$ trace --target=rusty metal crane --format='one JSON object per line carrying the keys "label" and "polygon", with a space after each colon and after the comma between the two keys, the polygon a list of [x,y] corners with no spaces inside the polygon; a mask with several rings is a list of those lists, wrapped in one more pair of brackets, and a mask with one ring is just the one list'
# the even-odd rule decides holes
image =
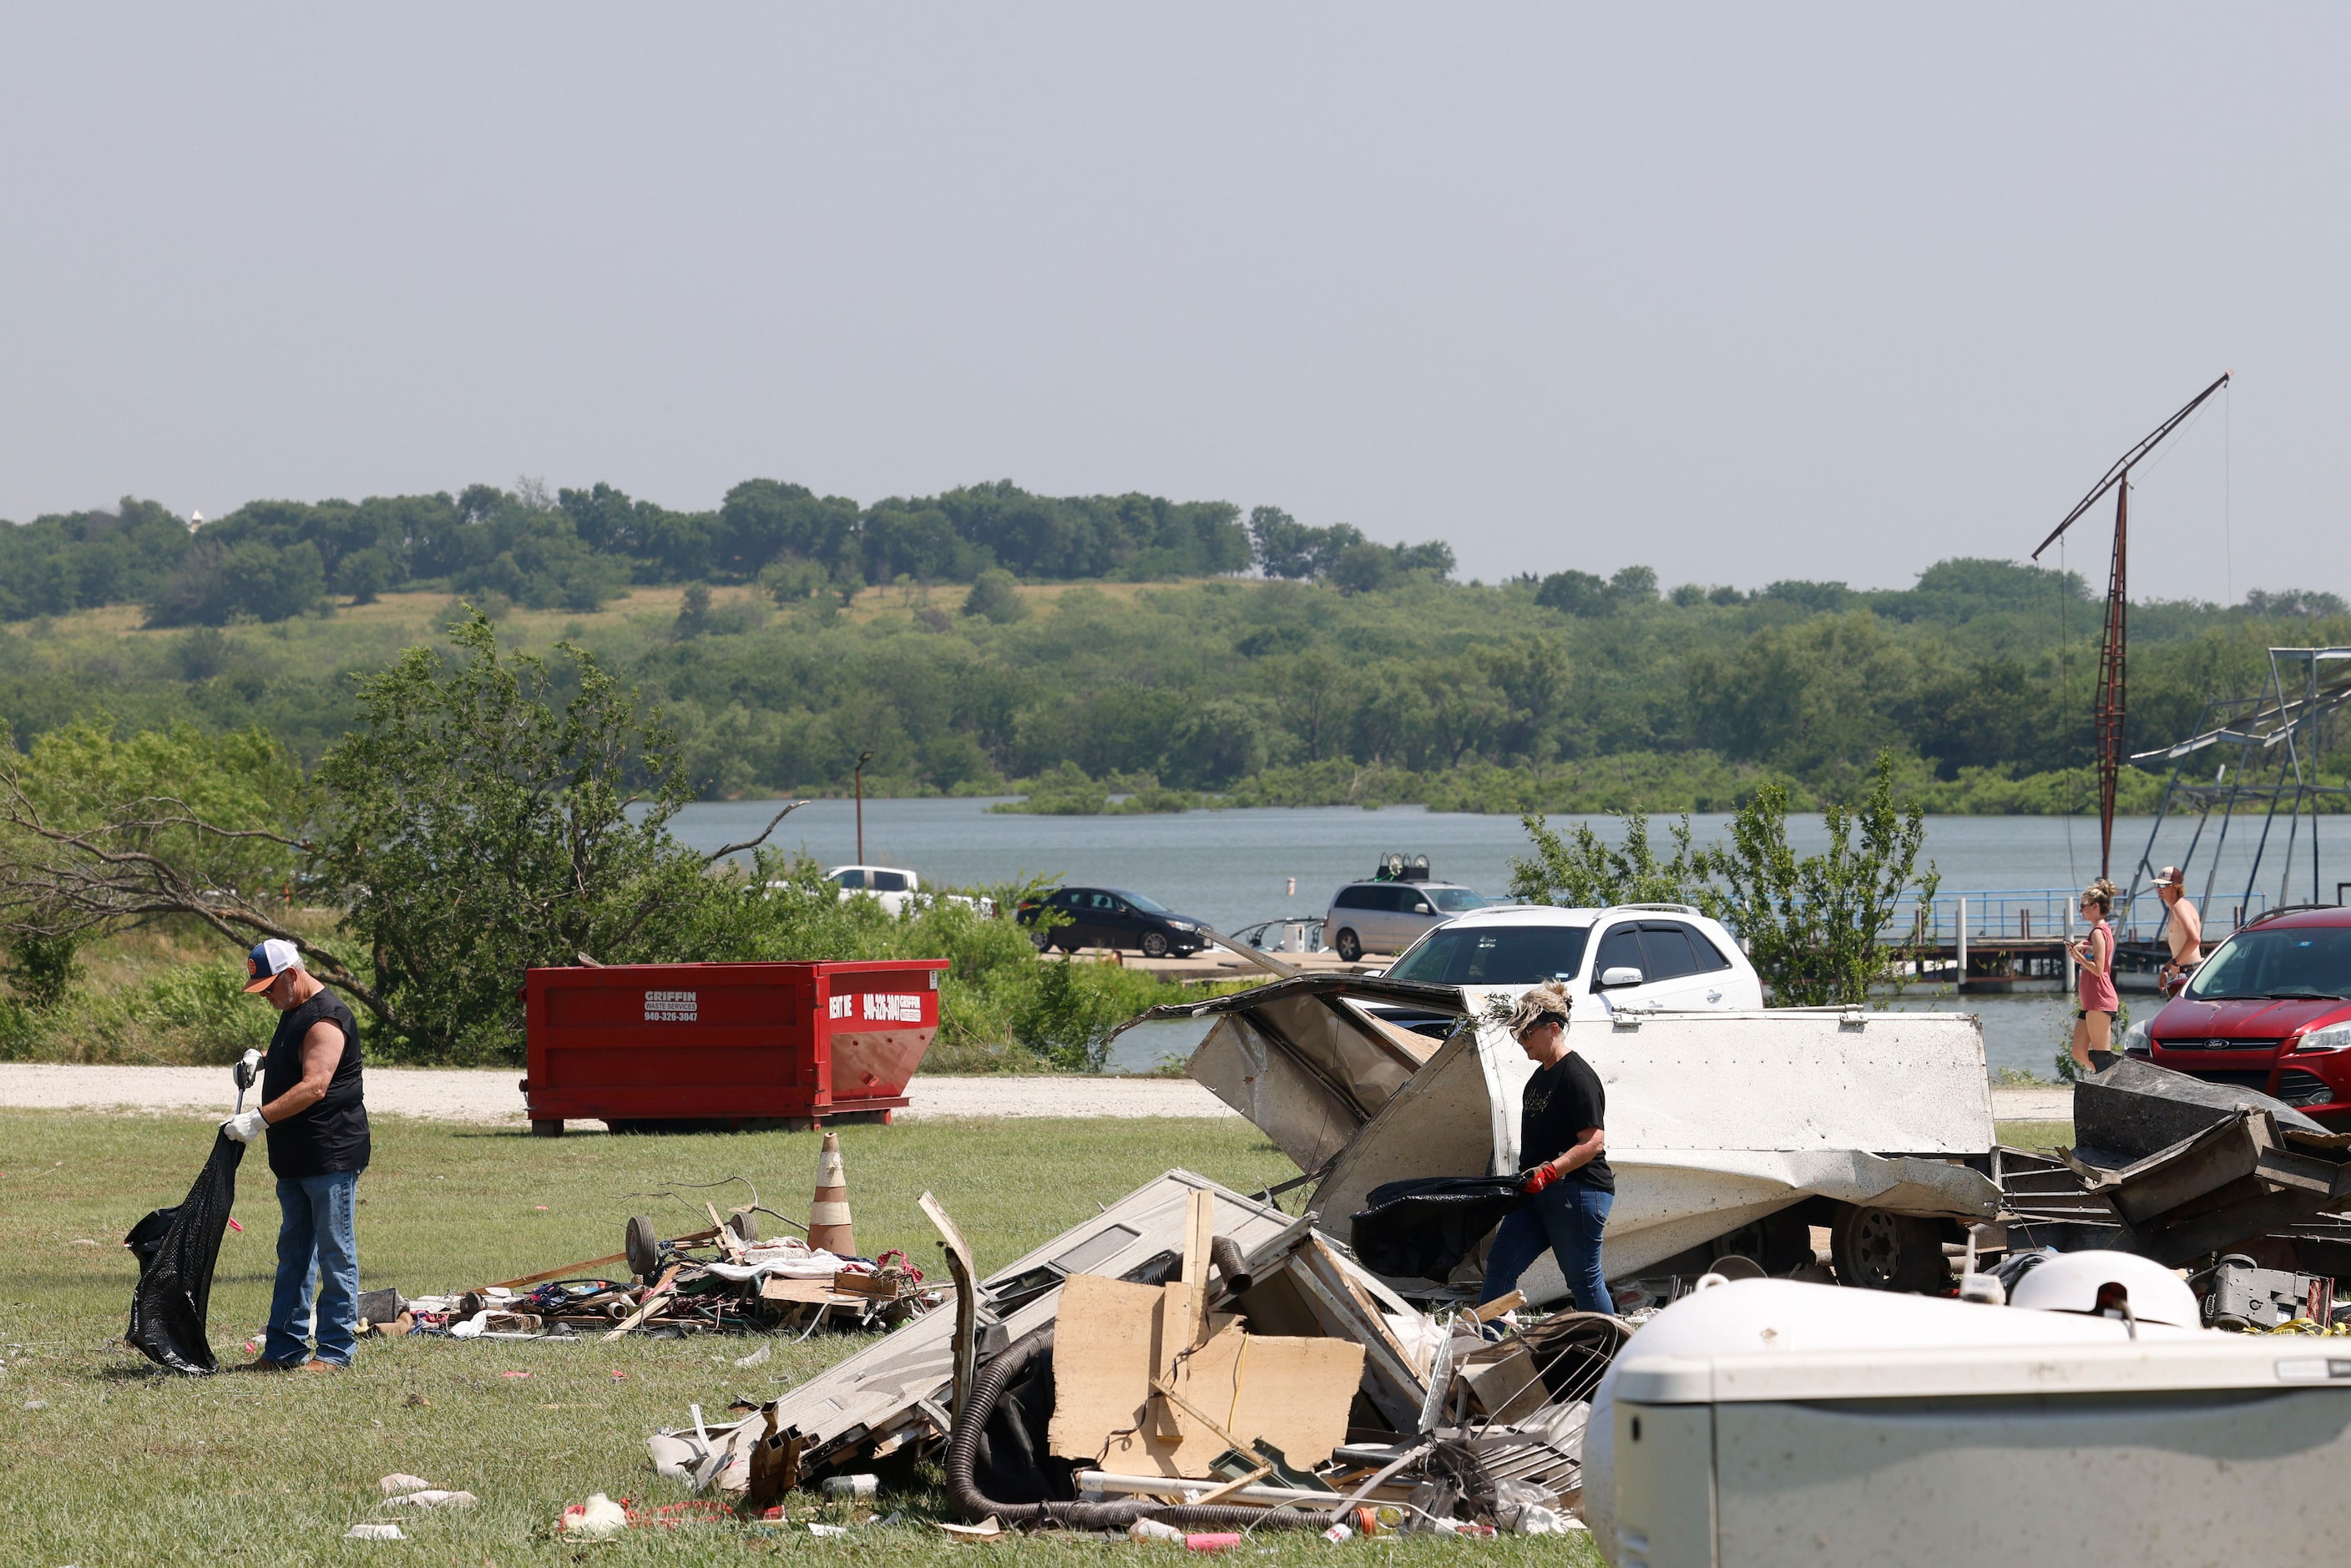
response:
{"label": "rusty metal crane", "polygon": [[2116,495],[2116,509],[2098,679],[2093,710],[2098,775],[2101,840],[2100,877],[2111,876],[2111,845],[2117,781],[2122,762],[2126,701],[2126,622],[2127,500],[2130,471],[2214,394],[2231,382],[2231,372],[2225,372],[2118,459],[2031,555],[2034,561],[2111,488]]}

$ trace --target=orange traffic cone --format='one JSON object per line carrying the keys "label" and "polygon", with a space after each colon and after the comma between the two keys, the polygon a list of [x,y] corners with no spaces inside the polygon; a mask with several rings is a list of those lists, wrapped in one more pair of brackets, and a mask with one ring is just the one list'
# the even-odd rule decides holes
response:
{"label": "orange traffic cone", "polygon": [[809,1246],[845,1258],[856,1256],[850,1204],[847,1200],[843,1166],[837,1132],[827,1131],[823,1137],[815,1186],[808,1239]]}

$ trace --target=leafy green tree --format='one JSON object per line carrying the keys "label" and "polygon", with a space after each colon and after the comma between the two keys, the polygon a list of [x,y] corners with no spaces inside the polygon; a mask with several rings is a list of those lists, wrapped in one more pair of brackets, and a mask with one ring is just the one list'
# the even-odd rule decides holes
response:
{"label": "leafy green tree", "polygon": [[978,574],[963,605],[964,615],[981,617],[997,625],[1009,624],[1025,617],[1029,608],[1019,593],[1016,580],[1011,573],[1000,568],[991,568]]}
{"label": "leafy green tree", "polygon": [[[0,937],[10,950],[12,988],[34,1007],[51,1008],[62,1001],[80,977],[79,953],[88,943],[112,932],[173,915],[188,916],[240,946],[266,936],[300,940],[286,921],[298,862],[296,839],[307,799],[299,769],[283,745],[257,730],[206,736],[185,723],[116,741],[104,719],[91,719],[49,732],[25,757],[0,747]],[[324,973],[345,976],[333,956],[302,940]]]}
{"label": "leafy green tree", "polygon": [[1714,883],[1700,904],[1736,930],[1778,1006],[1860,1005],[1872,986],[1891,975],[1896,955],[1881,939],[1907,900],[1930,901],[1940,881],[1931,862],[1922,874],[1916,871],[1925,835],[1924,811],[1896,804],[1893,758],[1881,751],[1869,792],[1856,807],[1830,802],[1824,811],[1828,848],[1800,858],[1787,840],[1788,795],[1784,784],[1768,784],[1739,810],[1730,826],[1729,842],[1702,851],[1698,862]]}
{"label": "leafy green tree", "polygon": [[308,845],[312,871],[372,956],[379,1017],[419,1057],[464,1061],[515,1060],[521,1047],[521,1008],[514,994],[525,968],[539,966],[661,960],[692,956],[678,937],[695,925],[715,888],[711,864],[767,837],[703,855],[677,844],[666,825],[693,794],[668,729],[583,650],[559,643],[559,667],[536,656],[502,654],[488,620],[477,614],[452,628],[455,658],[418,647],[360,685],[361,725],[322,758],[317,775],[327,794],[319,831]]}
{"label": "leafy green tree", "polygon": [[1545,816],[1531,813],[1520,819],[1531,841],[1531,855],[1511,860],[1510,893],[1519,902],[1584,908],[1635,903],[1697,903],[1708,897],[1704,854],[1692,849],[1692,826],[1687,814],[1668,829],[1673,846],[1671,855],[1660,860],[1651,839],[1648,815],[1636,810],[1618,813],[1623,831],[1622,842],[1612,844],[1603,840],[1588,822],[1578,821],[1563,835],[1549,826]]}

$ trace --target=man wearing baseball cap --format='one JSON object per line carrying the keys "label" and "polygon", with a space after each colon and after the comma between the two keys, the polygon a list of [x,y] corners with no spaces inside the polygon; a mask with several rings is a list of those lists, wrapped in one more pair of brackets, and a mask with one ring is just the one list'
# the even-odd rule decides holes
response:
{"label": "man wearing baseball cap", "polygon": [[[247,994],[261,994],[282,1014],[262,1063],[260,1103],[221,1124],[227,1135],[247,1145],[266,1132],[281,1213],[276,1282],[266,1340],[256,1370],[321,1370],[350,1366],[355,1351],[359,1277],[355,1231],[356,1182],[370,1160],[370,1131],[362,1096],[362,1061],[355,1015],[343,1000],[308,972],[298,949],[290,942],[272,937],[249,952]],[[313,1270],[318,1277],[314,1355],[311,1298]]]}
{"label": "man wearing baseball cap", "polygon": [[2172,955],[2158,975],[2160,993],[2168,998],[2178,997],[2202,961],[2199,912],[2184,895],[2184,871],[2178,866],[2166,866],[2156,878],[2156,889],[2168,912],[2164,936]]}

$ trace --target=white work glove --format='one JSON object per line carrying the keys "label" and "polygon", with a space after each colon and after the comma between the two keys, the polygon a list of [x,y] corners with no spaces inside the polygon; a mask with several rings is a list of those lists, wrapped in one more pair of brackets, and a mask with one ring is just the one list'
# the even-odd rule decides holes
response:
{"label": "white work glove", "polygon": [[248,1049],[233,1069],[233,1080],[239,1090],[248,1089],[260,1078],[265,1053],[256,1049]]}
{"label": "white work glove", "polygon": [[243,1112],[225,1120],[221,1125],[221,1131],[236,1142],[248,1145],[262,1135],[266,1124],[258,1108]]}

